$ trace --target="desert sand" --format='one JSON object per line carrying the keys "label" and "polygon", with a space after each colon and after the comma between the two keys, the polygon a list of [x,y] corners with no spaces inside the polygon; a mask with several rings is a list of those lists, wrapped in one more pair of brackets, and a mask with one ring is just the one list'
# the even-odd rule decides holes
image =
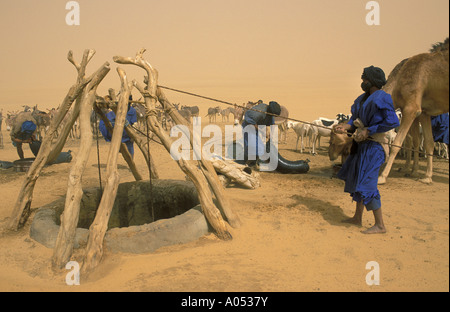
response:
{"label": "desert sand", "polygon": [[[319,155],[295,152],[295,133],[290,129],[287,143],[279,146],[280,153],[289,160],[310,159],[310,171],[306,174],[283,174],[275,172],[261,172],[261,187],[255,190],[232,187],[226,188],[226,193],[243,223],[239,229],[230,229],[233,239],[229,241],[221,241],[212,233],[190,243],[160,248],[153,253],[136,255],[106,251],[99,267],[88,276],[81,276],[80,286],[67,286],[65,280],[68,270],[52,271],[51,266],[52,250],[33,240],[28,233],[36,209],[66,195],[68,173],[73,162],[48,166],[42,171],[35,188],[32,205],[33,212],[25,227],[17,232],[2,231],[0,235],[0,291],[45,291],[68,292],[86,291],[215,292],[346,292],[449,291],[449,162],[435,158],[433,184],[426,185],[398,171],[406,161],[397,158],[387,184],[379,186],[382,197],[384,219],[388,233],[380,235],[365,235],[360,232],[374,224],[372,213],[364,212],[362,228],[340,222],[353,214],[355,206],[349,195],[343,192],[344,182],[332,177],[332,164],[327,155],[327,139],[323,138]],[[0,207],[0,226],[2,230],[10,215],[26,174],[9,169],[0,171],[1,196]],[[160,144],[151,142],[153,156],[161,178],[185,180],[185,175]],[[83,187],[94,187],[99,185],[96,144],[94,140],[88,164],[83,175]],[[10,142],[9,133],[3,127],[4,148],[0,150],[0,161],[12,161],[18,159],[16,151]],[[366,275],[371,271],[365,268],[369,260],[378,262],[380,269],[380,285],[366,285]],[[133,177],[124,160],[119,156],[119,171],[122,182],[133,181]],[[104,178],[106,159],[110,144],[100,140],[100,161]],[[63,151],[71,150],[74,157],[78,155],[79,141],[69,139]],[[144,177],[149,175],[142,156],[137,149],[135,160]],[[77,249],[73,255],[72,260],[81,261],[84,249]],[[421,158],[420,173],[424,173],[426,162]],[[25,157],[32,157],[31,151],[25,146]]]}

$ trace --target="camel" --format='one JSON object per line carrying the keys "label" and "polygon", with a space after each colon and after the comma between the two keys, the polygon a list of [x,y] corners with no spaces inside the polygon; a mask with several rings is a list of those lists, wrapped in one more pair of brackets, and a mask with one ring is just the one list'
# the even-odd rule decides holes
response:
{"label": "camel", "polygon": [[[426,176],[418,181],[428,184],[432,183],[433,155],[434,142],[431,125],[431,116],[435,116],[441,114],[449,112],[449,61],[448,40],[445,49],[430,53],[423,53],[404,60],[396,66],[389,76],[386,84],[383,89],[387,93],[391,94],[395,108],[401,110],[402,114],[402,120],[395,140],[385,167],[378,179],[378,184],[385,184],[395,159],[405,138],[410,130],[413,140],[413,145],[418,147],[419,133],[419,122],[422,124],[426,154],[428,154]],[[418,167],[418,153],[415,153],[412,175],[416,175]]]}
{"label": "camel", "polygon": [[330,137],[328,153],[330,161],[335,161],[341,155],[341,164],[344,164],[345,161],[350,154],[353,142],[353,138],[345,133],[341,134],[336,133],[331,130]]}

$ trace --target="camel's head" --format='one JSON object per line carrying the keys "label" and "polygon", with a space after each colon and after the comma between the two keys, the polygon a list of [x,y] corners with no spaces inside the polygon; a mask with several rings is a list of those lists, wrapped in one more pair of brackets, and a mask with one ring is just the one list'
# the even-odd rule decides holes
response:
{"label": "camel's head", "polygon": [[328,151],[329,158],[331,161],[335,161],[341,154],[344,158],[347,157],[350,153],[353,139],[346,134],[340,134],[336,133],[333,131],[331,131],[330,138],[330,143]]}

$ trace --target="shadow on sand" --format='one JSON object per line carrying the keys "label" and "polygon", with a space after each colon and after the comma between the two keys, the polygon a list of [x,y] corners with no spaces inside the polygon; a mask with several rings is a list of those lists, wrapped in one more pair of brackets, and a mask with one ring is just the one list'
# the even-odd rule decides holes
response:
{"label": "shadow on sand", "polygon": [[326,201],[315,198],[300,196],[302,195],[295,195],[290,198],[296,201],[296,202],[288,206],[292,207],[296,206],[300,204],[305,206],[311,211],[320,213],[325,221],[332,225],[343,226],[347,227],[352,226],[347,223],[343,223],[342,221],[349,218],[343,211],[341,207],[334,205]]}

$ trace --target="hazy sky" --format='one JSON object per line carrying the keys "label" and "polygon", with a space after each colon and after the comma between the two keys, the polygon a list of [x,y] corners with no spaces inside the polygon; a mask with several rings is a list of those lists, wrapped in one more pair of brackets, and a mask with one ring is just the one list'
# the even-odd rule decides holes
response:
{"label": "hazy sky", "polygon": [[[260,99],[266,102],[275,100],[289,109],[292,117],[304,120],[312,120],[319,116],[332,117],[339,112],[349,112],[350,105],[360,93],[360,76],[364,67],[374,65],[383,68],[387,75],[399,61],[407,57],[428,51],[432,44],[443,40],[448,36],[449,20],[449,0],[380,0],[380,25],[367,25],[366,16],[370,11],[365,8],[368,1],[356,0],[171,0],[80,0],[80,26],[66,25],[66,0],[17,0],[3,2],[0,14],[0,35],[2,42],[0,65],[0,107],[4,112],[38,104],[40,109],[57,107],[76,78],[76,71],[66,58],[69,50],[73,50],[76,59],[80,60],[84,50],[90,48],[97,52],[87,69],[89,75],[106,61],[110,61],[112,69],[99,88],[99,95],[106,95],[108,88],[120,89],[120,83],[112,57],[116,55],[133,56],[143,47],[147,48],[146,59],[160,72],[159,84],[239,104]],[[203,110],[217,103],[166,91],[167,96],[171,102],[199,106]],[[121,65],[131,78],[142,80],[144,72],[132,66]],[[132,93],[139,98],[136,90]]]}

